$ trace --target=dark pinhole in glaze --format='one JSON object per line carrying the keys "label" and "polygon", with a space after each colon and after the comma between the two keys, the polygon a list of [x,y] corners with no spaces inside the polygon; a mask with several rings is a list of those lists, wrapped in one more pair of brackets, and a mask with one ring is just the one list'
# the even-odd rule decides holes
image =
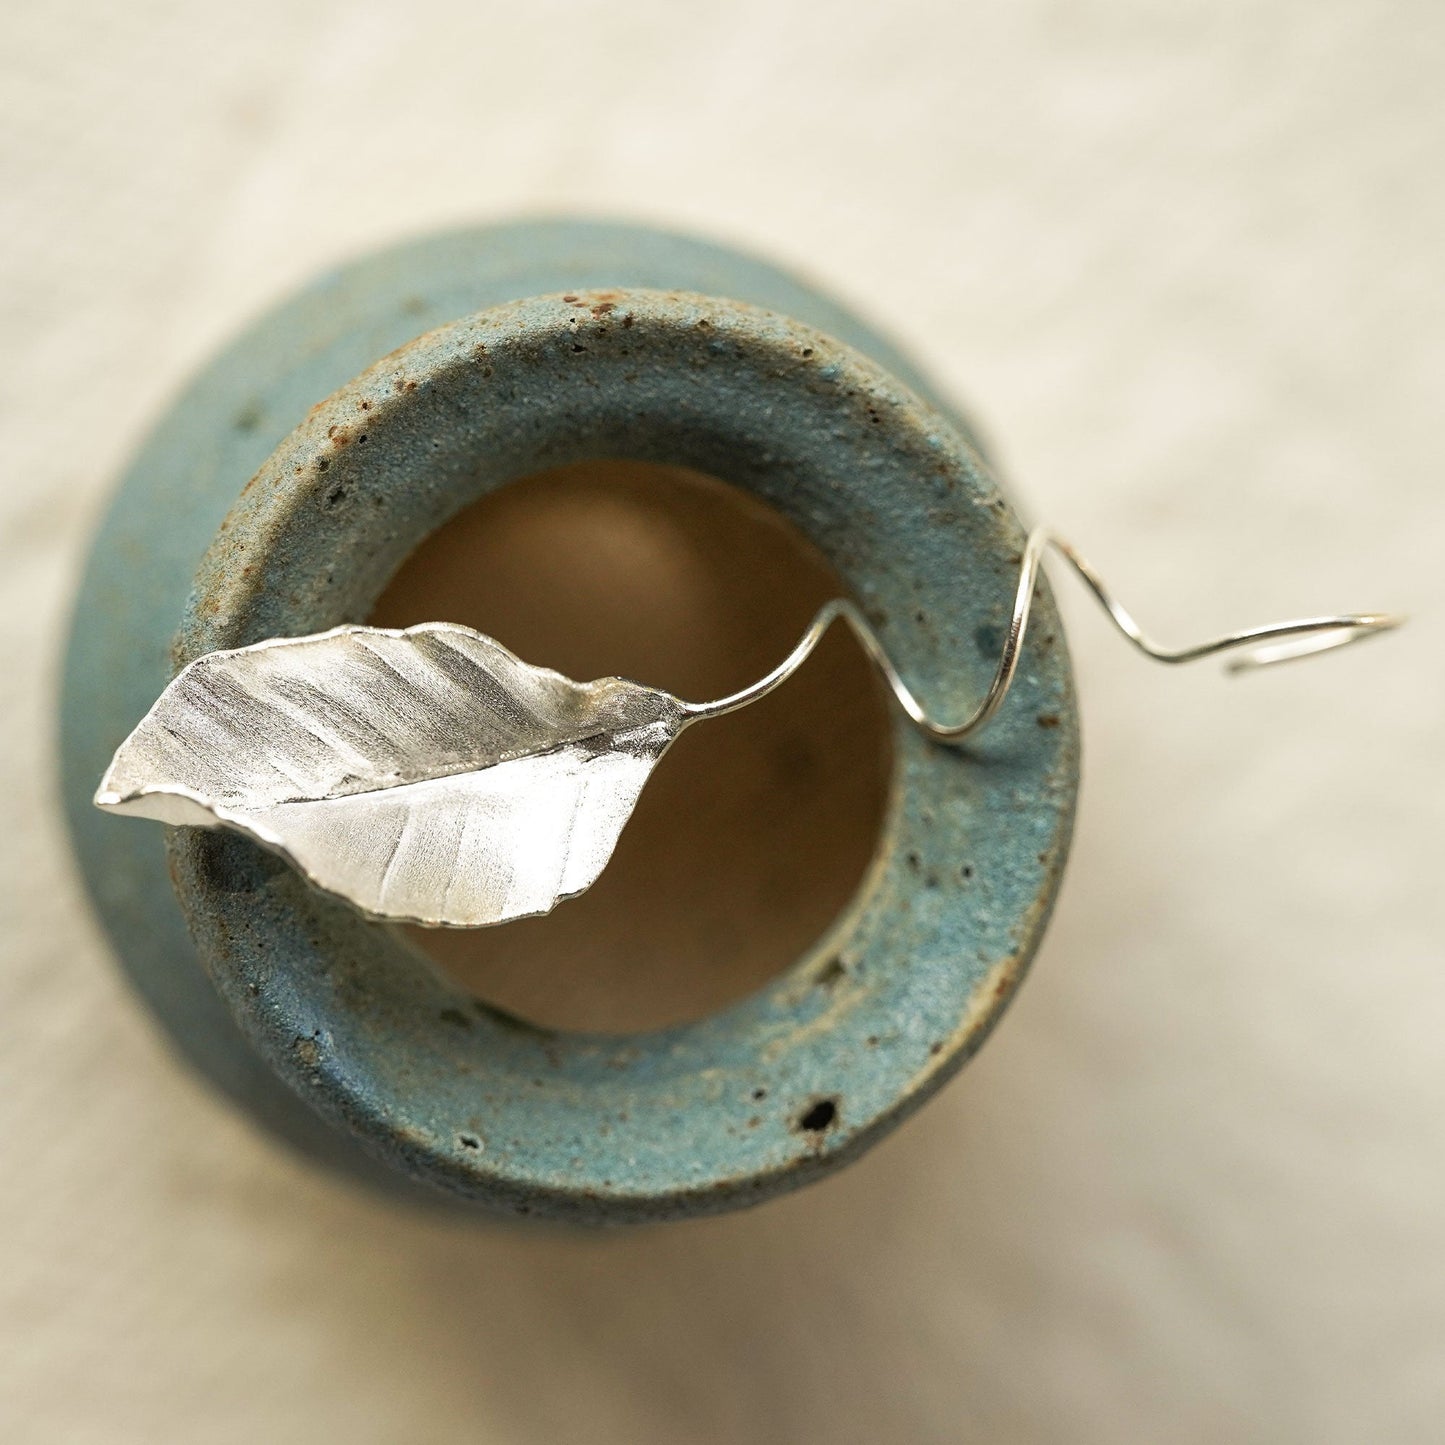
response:
{"label": "dark pinhole in glaze", "polygon": [[818,1135],[825,1133],[836,1124],[839,1112],[837,1100],[833,1097],[825,1097],[813,1100],[797,1118],[797,1128],[802,1132]]}

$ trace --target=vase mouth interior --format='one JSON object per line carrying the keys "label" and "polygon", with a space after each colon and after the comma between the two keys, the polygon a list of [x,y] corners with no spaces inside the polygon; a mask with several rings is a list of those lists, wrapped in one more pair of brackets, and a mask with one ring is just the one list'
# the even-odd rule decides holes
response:
{"label": "vase mouth interior", "polygon": [[[406,929],[408,939],[473,996],[530,1023],[555,1030],[632,1033],[694,1021],[735,1003],[808,954],[853,900],[881,843],[892,762],[889,707],[871,666],[841,628],[793,681],[756,707],[687,731],[658,766],[603,875],[588,892],[539,918],[479,930]],[[847,589],[823,554],[773,508],[727,483],[688,468],[604,458],[538,472],[485,495],[423,541],[396,572],[368,620],[392,628],[441,619],[474,627],[526,659],[580,680],[619,674],[697,700],[725,694],[763,675],[790,649],[818,607]]]}

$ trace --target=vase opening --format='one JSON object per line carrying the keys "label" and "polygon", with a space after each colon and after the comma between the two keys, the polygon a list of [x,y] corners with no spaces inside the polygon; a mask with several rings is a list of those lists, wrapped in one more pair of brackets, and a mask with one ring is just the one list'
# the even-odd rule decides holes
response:
{"label": "vase opening", "polygon": [[[851,639],[837,629],[797,677],[753,708],[688,730],[659,765],[599,882],[549,915],[476,931],[406,929],[408,940],[482,1001],[541,1026],[574,1031],[636,1032],[699,1019],[743,998],[808,953],[854,897],[880,842],[892,764],[889,708],[873,672]],[[690,469],[638,461],[597,459],[533,474],[482,497],[421,543],[398,570],[371,614],[373,624],[400,627],[434,619],[462,623],[494,637],[522,658],[581,680],[617,673],[697,701],[724,695],[764,675],[790,650],[820,603],[847,590],[835,569],[793,524],[744,491]]]}

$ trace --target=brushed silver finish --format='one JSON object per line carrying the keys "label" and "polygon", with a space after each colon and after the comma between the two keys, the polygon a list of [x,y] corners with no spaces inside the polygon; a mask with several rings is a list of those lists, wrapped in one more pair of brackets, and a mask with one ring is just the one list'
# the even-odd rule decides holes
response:
{"label": "brushed silver finish", "polygon": [[600,875],[652,769],[686,721],[683,705],[667,693],[613,677],[582,684],[523,662],[493,640],[457,625],[430,623],[400,631],[355,626],[205,655],[184,668],[114,756],[94,800],[100,808],[172,823],[237,829],[286,858],[313,884],[347,899],[371,917],[441,926],[481,926],[547,912],[559,901],[582,892]]}

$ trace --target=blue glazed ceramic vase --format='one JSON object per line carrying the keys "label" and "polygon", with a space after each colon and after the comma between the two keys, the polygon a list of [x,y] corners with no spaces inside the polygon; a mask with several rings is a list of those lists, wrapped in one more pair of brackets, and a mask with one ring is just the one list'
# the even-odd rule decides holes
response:
{"label": "blue glazed ceramic vase", "polygon": [[823,552],[873,618],[907,677],[945,713],[961,714],[988,684],[1024,538],[966,424],[889,345],[847,311],[771,266],[696,240],[620,225],[555,221],[460,232],[398,247],[335,272],[262,319],[204,369],[156,428],[122,483],[87,564],[68,655],[62,721],[64,786],[77,856],[120,962],[182,1054],[233,1100],[309,1155],[402,1194],[445,1194],[480,1211],[600,1224],[678,1217],[748,1205],[817,1177],[860,1153],[939,1087],[976,1049],[1016,988],[1047,922],[1067,850],[1077,783],[1077,717],[1062,630],[1045,586],[1035,636],[1005,711],[978,745],[955,751],[931,744],[898,719],[887,816],[871,868],[826,942],[747,999],[694,1023],[627,1037],[537,1029],[475,1002],[385,929],[307,887],[278,860],[233,834],[148,828],[95,813],[88,802],[109,756],[182,663],[206,651],[365,620],[394,572],[423,539],[482,495],[542,469],[609,457],[680,465],[713,475],[771,505]]}

